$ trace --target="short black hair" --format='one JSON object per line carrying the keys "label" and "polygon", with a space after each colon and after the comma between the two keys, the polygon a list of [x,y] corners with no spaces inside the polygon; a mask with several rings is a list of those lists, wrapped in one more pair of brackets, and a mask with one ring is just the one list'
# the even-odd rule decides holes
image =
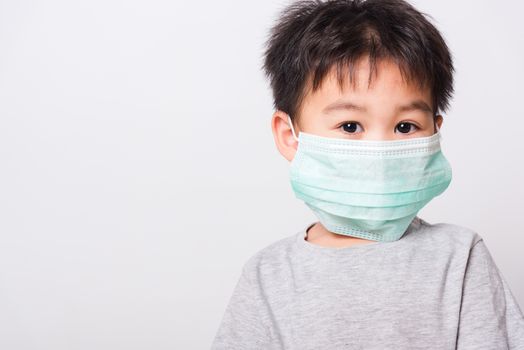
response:
{"label": "short black hair", "polygon": [[369,84],[378,59],[386,58],[393,59],[398,66],[404,80],[410,82],[418,82],[420,88],[429,86],[432,98],[432,108],[435,117],[441,111],[447,111],[453,92],[453,77],[454,69],[451,53],[442,36],[436,28],[425,16],[432,17],[416,9],[404,0],[302,0],[293,2],[282,10],[266,41],[262,67],[270,81],[275,108],[289,114],[293,120],[297,119],[301,104],[309,89],[316,91],[331,68],[336,67],[338,83],[342,86],[344,79],[344,67],[349,69],[349,80],[353,83],[354,65],[361,58],[368,57],[370,64]]}

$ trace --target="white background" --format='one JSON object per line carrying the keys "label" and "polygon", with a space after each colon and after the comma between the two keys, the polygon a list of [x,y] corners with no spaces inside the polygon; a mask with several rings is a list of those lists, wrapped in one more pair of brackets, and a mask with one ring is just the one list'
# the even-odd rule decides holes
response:
{"label": "white background", "polygon": [[[276,150],[270,128],[273,100],[261,69],[263,44],[269,28],[286,1],[75,1],[2,1],[0,10],[0,349],[208,349],[245,260],[268,244],[299,231],[315,219],[312,213],[293,194],[287,178],[288,163]],[[524,54],[523,5],[518,1],[421,1],[412,2],[421,10],[430,14],[451,48],[456,63],[456,94],[442,128],[442,148],[453,167],[454,179],[446,192],[432,202],[418,214],[430,223],[447,222],[475,229],[483,238],[521,306],[524,306],[524,211],[524,115],[523,108]]]}

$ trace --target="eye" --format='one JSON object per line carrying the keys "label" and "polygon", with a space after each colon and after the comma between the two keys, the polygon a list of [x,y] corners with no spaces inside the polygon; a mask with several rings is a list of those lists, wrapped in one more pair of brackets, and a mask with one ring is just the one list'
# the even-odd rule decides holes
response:
{"label": "eye", "polygon": [[360,131],[362,131],[362,128],[359,123],[355,122],[344,122],[344,123],[340,125],[343,129],[346,132],[351,133],[355,133],[360,127]]}
{"label": "eye", "polygon": [[406,134],[412,132],[410,131],[415,131],[418,129],[419,129],[415,124],[408,122],[401,122],[396,125],[395,130],[396,132],[397,130],[401,133],[405,133]]}

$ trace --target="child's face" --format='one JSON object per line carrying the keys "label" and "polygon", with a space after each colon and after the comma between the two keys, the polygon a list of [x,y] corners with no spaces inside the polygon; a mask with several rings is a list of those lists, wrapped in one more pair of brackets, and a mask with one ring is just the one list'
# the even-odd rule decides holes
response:
{"label": "child's face", "polygon": [[[356,86],[352,88],[347,78],[341,91],[337,82],[335,70],[331,71],[322,83],[321,87],[314,93],[306,95],[303,101],[299,123],[294,123],[295,131],[298,137],[299,131],[326,137],[349,139],[372,140],[394,140],[428,136],[436,132],[435,123],[440,127],[443,119],[440,115],[434,120],[431,108],[431,96],[430,89],[426,87],[422,90],[415,84],[408,84],[403,81],[399,68],[394,62],[387,60],[377,62],[377,73],[368,89],[369,66],[367,60],[361,60],[355,69]],[[287,121],[287,115],[281,111],[276,111],[272,119],[272,128],[277,147],[287,160],[292,160],[298,143],[293,137]]]}

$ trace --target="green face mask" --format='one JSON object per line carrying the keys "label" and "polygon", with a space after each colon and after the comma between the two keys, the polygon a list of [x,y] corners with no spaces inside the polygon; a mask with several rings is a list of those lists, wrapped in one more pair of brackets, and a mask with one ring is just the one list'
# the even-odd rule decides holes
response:
{"label": "green face mask", "polygon": [[324,137],[302,132],[296,137],[291,120],[288,115],[288,120],[295,138],[298,142],[298,148],[290,166],[290,181],[296,197],[302,200],[315,214],[324,227],[332,232],[377,241],[394,241],[401,238],[409,225],[421,208],[447,188],[452,178],[451,166],[441,152],[439,141],[441,137],[439,130],[431,136],[398,140],[388,140],[380,141],[343,139]]}

